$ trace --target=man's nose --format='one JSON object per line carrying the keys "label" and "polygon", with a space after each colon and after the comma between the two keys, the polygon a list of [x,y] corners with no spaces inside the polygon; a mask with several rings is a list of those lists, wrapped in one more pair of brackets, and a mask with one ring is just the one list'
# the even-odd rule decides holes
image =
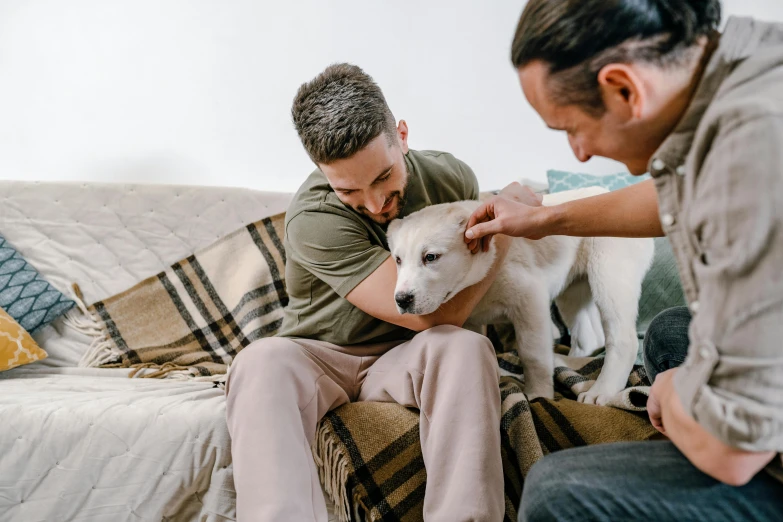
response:
{"label": "man's nose", "polygon": [[381,193],[377,193],[369,196],[369,200],[366,204],[367,209],[374,214],[380,214],[386,201],[386,197]]}
{"label": "man's nose", "polygon": [[587,162],[592,156],[585,153],[581,146],[580,147],[570,135],[568,139],[573,152],[577,159],[581,162]]}

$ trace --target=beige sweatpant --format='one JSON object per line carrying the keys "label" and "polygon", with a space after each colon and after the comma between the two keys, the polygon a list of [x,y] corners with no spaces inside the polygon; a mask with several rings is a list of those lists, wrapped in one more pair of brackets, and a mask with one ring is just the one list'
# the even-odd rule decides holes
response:
{"label": "beige sweatpant", "polygon": [[440,326],[417,334],[410,342],[377,345],[341,347],[325,342],[302,339],[268,338],[252,343],[241,351],[231,367],[227,384],[227,417],[231,439],[238,522],[299,522],[327,520],[326,508],[310,446],[315,436],[317,423],[329,411],[351,401],[394,402],[419,409],[421,445],[427,474],[423,517],[427,522],[502,521],[504,514],[504,493],[500,443],[500,400],[497,363],[492,345],[484,336],[456,327]]}

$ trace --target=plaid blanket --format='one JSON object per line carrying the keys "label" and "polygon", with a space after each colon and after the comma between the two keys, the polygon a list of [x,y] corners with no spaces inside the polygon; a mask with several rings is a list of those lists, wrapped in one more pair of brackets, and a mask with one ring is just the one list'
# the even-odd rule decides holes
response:
{"label": "plaid blanket", "polygon": [[126,291],[82,309],[88,315],[87,319],[70,316],[71,323],[82,331],[93,334],[94,340],[81,361],[81,366],[130,367],[139,370],[151,368],[143,377],[162,377],[174,374],[218,380],[223,378],[231,361],[242,348],[257,339],[275,334],[281,325],[283,309],[288,302],[284,279],[285,253],[281,239],[284,233],[284,213],[248,225],[218,240],[210,246],[174,264],[166,270],[139,283]]}
{"label": "plaid blanket", "polygon": [[[86,307],[83,302],[77,302],[86,316],[69,315],[70,324],[96,337],[82,361],[83,366],[134,367],[140,376],[221,380],[238,351],[254,340],[277,333],[282,320],[282,310],[288,302],[284,281],[285,254],[282,242],[284,214],[250,224],[121,293]],[[523,393],[522,365],[513,350],[515,334],[509,324],[489,327],[487,332],[495,347],[501,374],[502,416],[501,429],[507,520],[514,521],[524,479],[531,466],[543,455],[563,448],[611,441],[648,439],[656,433],[643,413],[647,391],[643,367],[635,367],[627,388],[613,399],[614,408],[581,404],[573,399],[599,375],[603,358],[566,358],[562,349],[556,356],[557,399],[528,402]],[[335,503],[340,520],[421,521],[426,472],[419,443],[418,412],[391,403],[353,403],[330,412],[319,425],[313,453],[325,489]]]}
{"label": "plaid blanket", "polygon": [[[345,405],[328,413],[319,426],[313,452],[324,488],[336,506],[340,521],[391,521],[408,522],[421,521],[426,481],[426,473],[420,446],[418,412],[393,403],[368,403],[359,402]],[[506,352],[497,354],[503,375],[500,382],[502,404],[501,445],[505,488],[505,522],[515,522],[525,476],[534,463],[545,454],[571,447],[610,442],[649,440],[657,435],[643,410],[648,390],[644,367],[636,366],[629,379],[629,387],[615,398],[615,404],[626,409],[576,403],[576,395],[594,380],[602,368],[603,358],[572,358],[556,355],[556,396],[554,400],[538,399],[529,404],[524,394],[520,362],[515,354]]]}

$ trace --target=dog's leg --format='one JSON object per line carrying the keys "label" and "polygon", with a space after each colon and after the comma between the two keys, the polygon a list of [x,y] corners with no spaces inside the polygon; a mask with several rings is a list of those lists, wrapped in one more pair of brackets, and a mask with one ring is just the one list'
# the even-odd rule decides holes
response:
{"label": "dog's leg", "polygon": [[539,397],[554,398],[554,355],[550,327],[549,298],[546,289],[536,284],[530,284],[521,289],[517,295],[521,296],[520,301],[507,310],[509,318],[514,325],[518,352],[523,368],[525,383],[525,393],[529,401]]}
{"label": "dog's leg", "polygon": [[571,339],[571,349],[568,356],[577,357],[590,356],[595,350],[604,346],[604,338],[603,329],[600,324],[600,317],[592,296],[588,280],[579,280],[570,285],[555,300],[562,318],[569,328]]}
{"label": "dog's leg", "polygon": [[595,348],[590,352],[591,354],[597,349],[605,347],[606,340],[599,311],[591,295],[590,303],[587,310],[592,329],[595,335]]}
{"label": "dog's leg", "polygon": [[585,403],[602,404],[624,388],[636,358],[638,343],[635,325],[641,284],[640,269],[628,265],[636,260],[616,255],[608,255],[610,252],[601,252],[592,259],[588,269],[588,278],[594,301],[597,307],[606,342],[606,353],[603,368],[597,380],[589,390],[580,394],[578,400]]}

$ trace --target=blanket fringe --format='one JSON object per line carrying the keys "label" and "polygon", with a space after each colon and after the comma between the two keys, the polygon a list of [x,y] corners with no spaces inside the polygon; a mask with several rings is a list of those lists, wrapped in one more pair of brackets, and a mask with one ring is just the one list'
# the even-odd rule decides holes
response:
{"label": "blanket fringe", "polygon": [[192,371],[188,380],[200,382],[211,382],[216,383],[220,385],[225,385],[227,378],[227,374],[219,374],[204,376],[193,376]]}
{"label": "blanket fringe", "polygon": [[97,367],[116,359],[121,355],[108,336],[95,313],[91,312],[86,305],[78,284],[74,283],[71,286],[71,297],[77,306],[66,313],[63,320],[66,325],[86,336],[93,339],[79,361],[79,367]]}
{"label": "blanket fringe", "polygon": [[[170,362],[165,363],[161,365],[155,363],[150,362],[146,363],[139,363],[131,365],[125,364],[108,364],[103,367],[108,368],[131,368],[128,378],[158,378],[181,381],[202,382],[208,382],[215,383],[219,388],[223,389],[227,378],[227,374],[201,375],[192,367],[180,365]],[[148,369],[153,371],[145,373],[142,371]]]}
{"label": "blanket fringe", "polygon": [[143,363],[131,365],[132,370],[129,374],[130,379],[136,377],[142,369],[154,369],[155,371],[138,376],[141,378],[165,378],[174,372],[185,372],[189,374],[188,367],[168,362],[161,365],[153,363]]}
{"label": "blanket fringe", "polygon": [[108,339],[102,338],[95,338],[83,355],[78,364],[79,367],[99,367],[117,359],[121,354],[117,352],[114,346]]}
{"label": "blanket fringe", "polygon": [[334,503],[337,517],[340,522],[351,522],[351,504],[346,487],[348,479],[348,458],[343,447],[329,429],[329,424],[323,422],[318,428],[312,450],[314,460],[319,472],[319,476],[325,491]]}

